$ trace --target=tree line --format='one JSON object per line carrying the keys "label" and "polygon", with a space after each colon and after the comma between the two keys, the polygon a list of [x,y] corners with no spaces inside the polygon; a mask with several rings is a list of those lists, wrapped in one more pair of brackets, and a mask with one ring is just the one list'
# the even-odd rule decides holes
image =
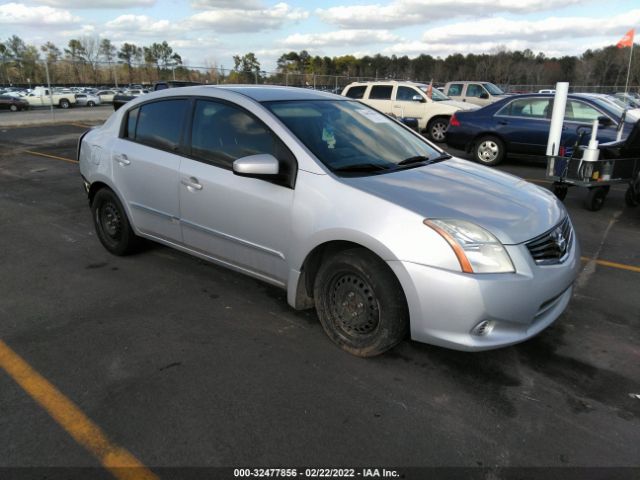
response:
{"label": "tree line", "polygon": [[[543,53],[534,54],[531,50],[511,51],[500,47],[483,54],[452,54],[444,58],[423,54],[416,57],[375,55],[358,58],[352,55],[334,56],[313,56],[306,50],[283,53],[278,59],[275,72],[264,72],[256,55],[252,52],[233,56],[233,69],[225,70],[217,65],[195,66],[183,65],[182,57],[165,41],[144,46],[126,43],[117,48],[109,39],[93,37],[72,38],[65,47],[61,48],[50,42],[38,47],[26,43],[18,35],[13,35],[0,43],[0,84],[41,84],[46,82],[47,69],[52,84],[104,84],[147,83],[172,78],[209,83],[271,83],[310,86],[334,86],[343,85],[351,79],[409,79],[442,83],[453,80],[485,80],[504,86],[517,85],[552,85],[559,81],[569,81],[572,85],[591,86],[619,86],[625,84],[629,55],[629,48],[619,49],[614,46],[588,50],[577,56],[548,57]],[[630,85],[640,85],[640,60],[631,64]]]}

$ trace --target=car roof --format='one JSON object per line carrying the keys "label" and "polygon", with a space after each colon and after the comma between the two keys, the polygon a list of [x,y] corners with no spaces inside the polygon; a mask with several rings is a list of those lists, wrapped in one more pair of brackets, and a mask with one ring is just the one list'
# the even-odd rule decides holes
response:
{"label": "car roof", "polygon": [[346,100],[342,96],[307,88],[274,86],[251,85],[222,85],[218,86],[184,87],[197,92],[197,89],[203,89],[203,93],[209,89],[214,88],[218,88],[232,91],[248,97],[258,102],[273,101],[300,100],[325,100],[329,99],[336,100]]}

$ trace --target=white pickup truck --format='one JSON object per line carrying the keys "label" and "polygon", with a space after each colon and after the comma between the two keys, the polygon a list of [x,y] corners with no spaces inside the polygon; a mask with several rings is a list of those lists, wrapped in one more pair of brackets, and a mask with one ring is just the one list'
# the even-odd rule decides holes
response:
{"label": "white pickup truck", "polygon": [[62,93],[50,92],[48,88],[44,87],[35,87],[32,92],[23,97],[32,107],[37,106],[48,106],[52,104],[61,108],[66,109],[76,103],[76,98],[74,93]]}

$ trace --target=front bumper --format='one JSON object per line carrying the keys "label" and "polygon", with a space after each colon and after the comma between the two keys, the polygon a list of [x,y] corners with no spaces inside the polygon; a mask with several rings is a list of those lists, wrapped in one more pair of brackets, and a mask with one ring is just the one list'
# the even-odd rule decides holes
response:
{"label": "front bumper", "polygon": [[[580,247],[575,237],[565,262],[555,265],[537,266],[524,244],[505,246],[514,264],[516,273],[506,274],[468,274],[440,269],[404,261],[388,261],[389,266],[394,270],[404,290],[410,313],[411,338],[417,341],[459,350],[474,351],[493,349],[521,342],[534,336],[553,323],[567,307],[573,291],[572,285],[580,269]],[[490,322],[490,332],[483,335],[474,334],[474,329],[484,321]]]}

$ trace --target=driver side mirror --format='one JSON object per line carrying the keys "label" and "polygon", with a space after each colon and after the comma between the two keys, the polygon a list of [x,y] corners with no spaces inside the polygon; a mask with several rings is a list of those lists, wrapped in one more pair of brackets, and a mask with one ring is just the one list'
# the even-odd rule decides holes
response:
{"label": "driver side mirror", "polygon": [[613,121],[607,116],[602,115],[604,116],[599,116],[597,120],[598,120],[599,127],[605,127],[609,126],[613,124]]}
{"label": "driver side mirror", "polygon": [[260,178],[266,176],[277,175],[279,172],[279,162],[272,154],[257,154],[239,158],[233,162],[233,171],[235,175]]}
{"label": "driver side mirror", "polygon": [[421,103],[425,102],[424,98],[420,95],[415,95],[412,97],[412,101],[416,102],[420,102]]}

